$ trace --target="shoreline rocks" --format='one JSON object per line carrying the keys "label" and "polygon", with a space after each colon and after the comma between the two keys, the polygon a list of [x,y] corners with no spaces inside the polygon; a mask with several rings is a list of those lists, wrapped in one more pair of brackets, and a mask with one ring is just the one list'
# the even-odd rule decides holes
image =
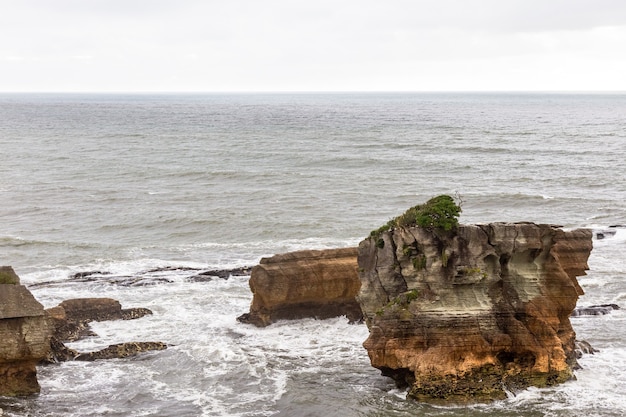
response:
{"label": "shoreline rocks", "polygon": [[50,342],[51,349],[47,358],[41,362],[48,363],[54,363],[73,360],[88,360],[122,358],[151,350],[161,350],[166,349],[167,345],[161,342],[129,342],[113,345],[96,352],[79,352],[65,346],[64,342],[73,341],[92,336],[97,336],[90,328],[89,323],[93,321],[124,320],[131,320],[152,314],[151,310],[143,308],[122,309],[119,301],[108,298],[82,298],[62,301],[58,306],[45,310],[54,323],[54,332]]}
{"label": "shoreline rocks", "polygon": [[126,342],[107,346],[109,347],[94,352],[80,353],[72,359],[78,361],[92,361],[106,359],[118,359],[131,357],[143,352],[167,349],[167,345],[162,342]]}
{"label": "shoreline rocks", "polygon": [[398,385],[410,387],[409,397],[428,402],[460,402],[489,401],[506,397],[506,390],[517,391],[532,386],[542,387],[560,383],[573,378],[572,368],[576,366],[575,337],[569,318],[582,291],[576,279],[588,269],[587,260],[592,248],[592,231],[584,229],[565,231],[555,226],[529,223],[493,223],[485,225],[461,225],[449,232],[418,227],[397,227],[364,240],[359,246],[358,259],[361,288],[358,298],[371,334],[364,344],[373,366],[394,379]]}
{"label": "shoreline rocks", "polygon": [[612,311],[620,309],[619,305],[615,304],[602,304],[600,305],[594,305],[586,307],[576,307],[572,313],[570,317],[589,316],[594,316],[610,314]]}
{"label": "shoreline rocks", "polygon": [[120,320],[133,320],[153,313],[147,308],[122,309],[120,302],[110,298],[86,298],[65,300],[55,307],[45,310],[25,286],[19,284],[19,278],[11,267],[0,267],[0,336],[0,395],[13,396],[24,396],[40,392],[40,388],[36,378],[36,364],[51,364],[65,361],[76,360],[90,361],[100,359],[124,358],[148,351],[166,349],[167,345],[162,342],[129,342],[117,344],[95,352],[79,352],[66,346],[63,342],[74,341],[87,337],[96,336],[88,324],[93,321]]}
{"label": "shoreline rocks", "polygon": [[297,251],[261,259],[260,264],[252,268],[249,284],[253,295],[250,312],[238,317],[238,321],[263,327],[282,319],[297,319],[311,317],[321,319],[346,315],[350,321],[359,321],[362,317],[361,309],[356,300],[360,285],[357,270],[357,248],[344,248],[338,249]]}
{"label": "shoreline rocks", "polygon": [[26,287],[20,284],[19,278],[10,266],[2,266],[0,270],[0,321],[0,395],[7,396],[23,396],[38,393],[40,389],[36,374],[36,364],[48,355],[53,328],[41,304],[37,301]]}

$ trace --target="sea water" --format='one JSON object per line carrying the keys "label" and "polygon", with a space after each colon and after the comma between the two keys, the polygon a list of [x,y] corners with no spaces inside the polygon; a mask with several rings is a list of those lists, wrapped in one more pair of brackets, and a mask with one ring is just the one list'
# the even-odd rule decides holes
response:
{"label": "sea water", "polygon": [[[0,398],[0,408],[9,416],[522,416],[623,416],[626,412],[626,347],[626,314],[620,309],[606,315],[571,318],[579,339],[587,340],[600,352],[582,357],[576,380],[548,389],[530,389],[489,405],[435,407],[406,400],[406,394],[371,366],[362,344],[369,333],[364,325],[349,325],[346,319],[282,321],[262,329],[236,322],[236,317],[247,311],[252,297],[246,277],[194,281],[197,271],[252,266],[262,257],[293,250],[355,246],[372,230],[416,204],[442,193],[459,196],[462,202],[461,222],[526,221],[592,228],[596,233],[587,276],[578,279],[585,292],[578,305],[614,303],[626,308],[626,228],[626,175],[626,95],[622,94],[275,94],[185,95],[5,94],[0,96],[0,264],[12,265],[40,302],[50,308],[65,299],[81,297],[113,297],[125,307],[149,307],[155,314],[137,320],[93,323],[97,335],[68,345],[86,352],[124,341],[164,341],[169,349],[122,360],[64,363],[37,368],[42,394],[24,399]],[[93,272],[90,281],[71,278],[79,272]]]}

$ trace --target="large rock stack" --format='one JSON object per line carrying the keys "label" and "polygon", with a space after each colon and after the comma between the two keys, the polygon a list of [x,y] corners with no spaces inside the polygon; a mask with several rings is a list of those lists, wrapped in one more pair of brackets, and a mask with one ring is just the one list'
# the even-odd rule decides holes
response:
{"label": "large rock stack", "polygon": [[397,227],[381,231],[360,243],[358,257],[361,290],[358,298],[371,334],[364,344],[373,365],[401,385],[410,387],[409,396],[424,401],[485,401],[504,398],[507,390],[517,390],[530,386],[548,386],[571,379],[575,359],[575,336],[569,318],[582,291],[575,277],[584,275],[592,245],[592,233],[588,230],[565,231],[556,226],[527,223],[495,223],[484,225],[461,225],[450,231],[419,227]]}
{"label": "large rock stack", "polygon": [[19,278],[10,266],[1,266],[0,271],[0,395],[9,396],[19,396],[37,393],[41,390],[36,377],[36,364],[47,356],[50,348],[50,339],[53,329],[41,304],[37,302],[28,289],[20,283]]}

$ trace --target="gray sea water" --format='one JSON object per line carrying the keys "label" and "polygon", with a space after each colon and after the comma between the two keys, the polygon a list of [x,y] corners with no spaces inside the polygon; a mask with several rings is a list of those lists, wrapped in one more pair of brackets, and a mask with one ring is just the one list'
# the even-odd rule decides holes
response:
{"label": "gray sea water", "polygon": [[[0,398],[0,408],[9,416],[319,416],[622,416],[626,414],[626,315],[622,309],[607,315],[572,318],[578,337],[589,341],[600,352],[582,358],[577,380],[549,389],[531,389],[489,405],[436,407],[405,400],[405,394],[371,367],[362,343],[368,335],[364,325],[349,325],[345,318],[280,322],[261,330],[234,320],[248,309],[251,298],[246,276],[197,282],[190,278],[199,271],[255,265],[262,256],[305,248],[325,248],[355,245],[374,229],[408,208],[438,194],[459,194],[463,201],[461,222],[524,221],[559,224],[567,228],[588,227],[604,233],[605,239],[595,239],[589,274],[579,280],[585,292],[578,305],[616,303],[626,308],[626,228],[614,226],[626,225],[626,94],[432,94],[312,94],[142,95],[2,94],[0,103],[0,264],[11,265],[46,308],[68,298],[100,296],[117,298],[126,307],[149,307],[155,315],[132,321],[95,323],[96,336],[70,345],[77,350],[93,350],[127,340],[159,340],[170,344],[168,350],[144,354],[132,359],[85,363],[71,362],[38,368],[41,395],[24,399]],[[99,270],[87,283],[70,279],[75,273]]]}

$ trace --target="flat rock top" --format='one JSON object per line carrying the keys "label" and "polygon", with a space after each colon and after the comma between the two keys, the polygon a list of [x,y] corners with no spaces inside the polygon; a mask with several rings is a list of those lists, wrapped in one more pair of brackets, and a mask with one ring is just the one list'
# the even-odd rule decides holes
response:
{"label": "flat rock top", "polygon": [[41,316],[45,314],[43,307],[34,297],[28,289],[22,285],[0,284],[0,319],[4,319],[26,317]]}
{"label": "flat rock top", "polygon": [[314,260],[331,259],[350,257],[354,258],[356,263],[358,251],[358,247],[349,247],[347,248],[315,250],[303,250],[285,253],[281,254],[277,254],[271,257],[262,258],[259,264],[268,264],[290,262]]}

